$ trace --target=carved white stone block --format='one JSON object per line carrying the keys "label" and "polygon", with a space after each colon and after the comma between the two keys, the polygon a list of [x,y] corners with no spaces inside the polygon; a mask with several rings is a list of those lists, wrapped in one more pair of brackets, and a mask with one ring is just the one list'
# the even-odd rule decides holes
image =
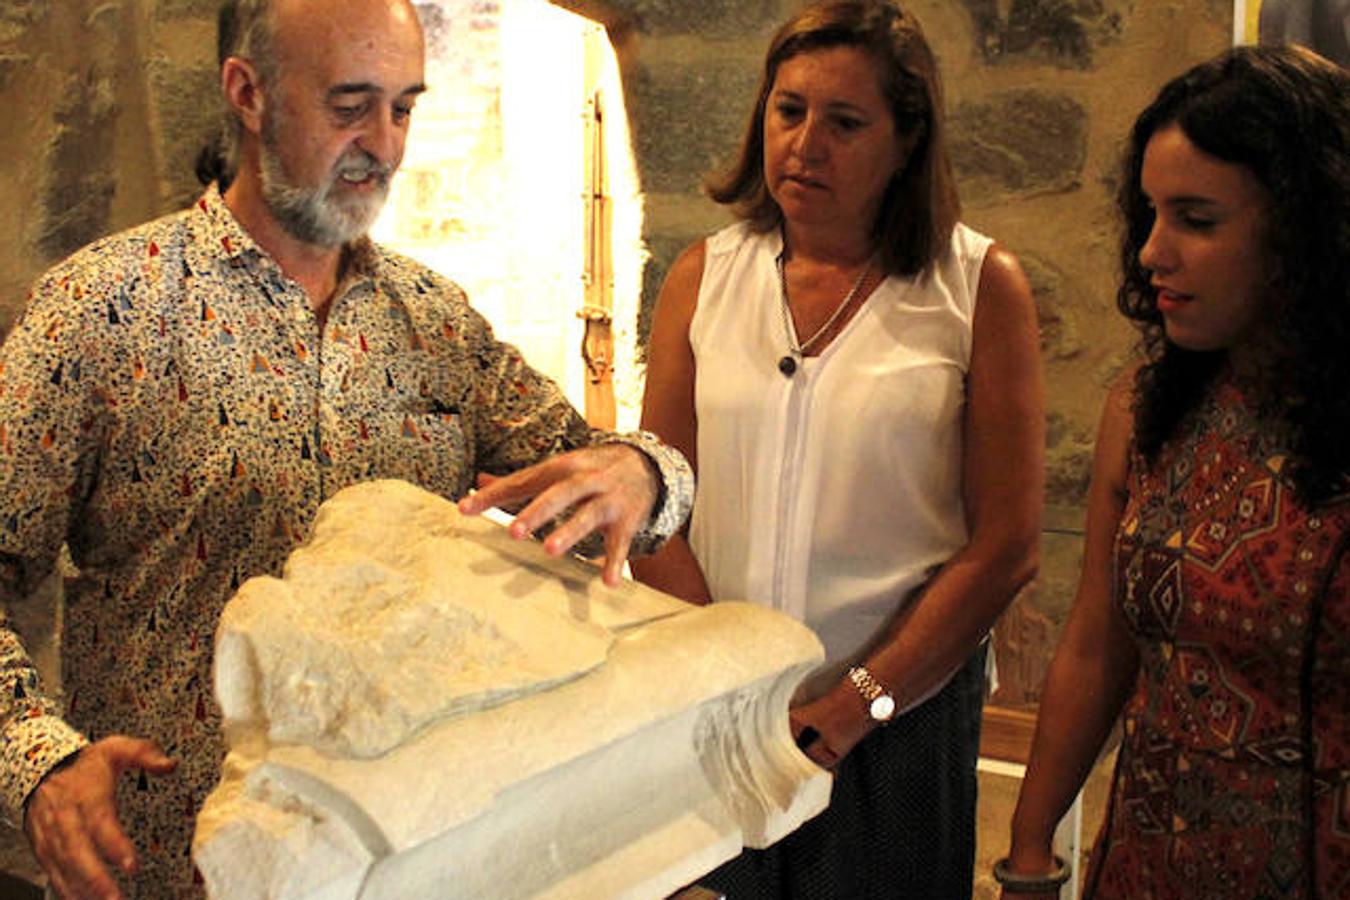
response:
{"label": "carved white stone block", "polygon": [[230,749],[220,782],[199,816],[193,852],[212,898],[380,899],[385,898],[659,898],[679,889],[747,847],[766,847],[826,807],[831,779],[792,745],[787,720],[788,702],[801,679],[822,660],[822,649],[811,631],[783,614],[741,602],[694,607],[633,582],[606,588],[593,565],[548,557],[536,543],[512,540],[500,525],[459,515],[453,504],[405,483],[386,481],[349,487],[322,506],[311,541],[291,554],[282,579],[250,579],[226,607],[217,635],[215,683]]}

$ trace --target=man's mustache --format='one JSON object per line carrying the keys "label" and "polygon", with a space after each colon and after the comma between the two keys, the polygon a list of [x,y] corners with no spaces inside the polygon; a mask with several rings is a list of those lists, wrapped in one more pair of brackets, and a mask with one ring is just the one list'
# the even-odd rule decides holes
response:
{"label": "man's mustache", "polygon": [[372,175],[376,176],[382,185],[387,184],[395,167],[391,165],[383,163],[367,151],[361,150],[350,150],[342,156],[335,167],[335,176],[340,179],[351,181],[360,181]]}

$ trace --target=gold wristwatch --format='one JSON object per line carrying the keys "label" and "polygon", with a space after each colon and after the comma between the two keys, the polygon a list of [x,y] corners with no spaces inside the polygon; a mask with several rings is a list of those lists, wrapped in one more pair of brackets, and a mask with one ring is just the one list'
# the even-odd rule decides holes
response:
{"label": "gold wristwatch", "polygon": [[875,721],[881,723],[889,722],[896,714],[896,703],[892,694],[863,666],[855,666],[848,670],[848,677],[859,693],[870,717]]}

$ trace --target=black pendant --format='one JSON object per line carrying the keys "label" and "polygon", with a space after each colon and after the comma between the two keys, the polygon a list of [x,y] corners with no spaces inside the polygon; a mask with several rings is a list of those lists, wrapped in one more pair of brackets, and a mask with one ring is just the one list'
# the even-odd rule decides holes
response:
{"label": "black pendant", "polygon": [[794,375],[797,368],[797,364],[794,358],[790,355],[785,355],[778,361],[778,367],[784,376],[789,378]]}

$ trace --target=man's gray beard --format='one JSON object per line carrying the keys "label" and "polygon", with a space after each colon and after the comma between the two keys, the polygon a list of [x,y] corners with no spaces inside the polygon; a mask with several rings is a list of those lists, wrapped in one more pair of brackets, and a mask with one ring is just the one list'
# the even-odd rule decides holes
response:
{"label": "man's gray beard", "polygon": [[[272,214],[293,237],[310,244],[326,247],[337,247],[363,236],[374,223],[387,197],[390,174],[372,157],[360,150],[351,150],[344,154],[319,188],[306,188],[293,184],[286,175],[276,148],[277,137],[273,129],[265,127],[260,152],[260,172],[263,198]],[[378,191],[368,197],[353,197],[345,201],[332,195],[342,172],[349,169],[376,170],[372,176],[379,179]]]}

